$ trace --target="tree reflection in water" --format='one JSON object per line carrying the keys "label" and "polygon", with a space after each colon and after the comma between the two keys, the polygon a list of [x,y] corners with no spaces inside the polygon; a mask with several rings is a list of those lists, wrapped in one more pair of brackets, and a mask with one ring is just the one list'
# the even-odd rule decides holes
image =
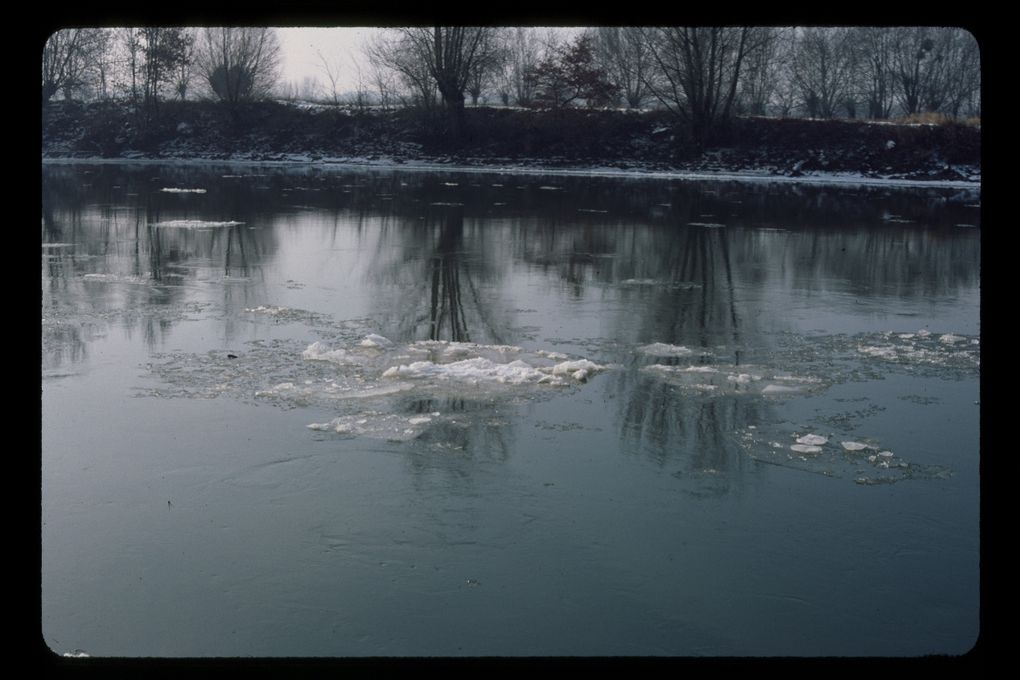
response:
{"label": "tree reflection in water", "polygon": [[379,247],[398,244],[399,254],[395,261],[385,262],[381,253],[372,276],[390,285],[389,291],[394,291],[401,297],[392,304],[384,304],[382,311],[393,310],[383,326],[396,328],[396,338],[403,340],[429,340],[504,344],[510,341],[509,323],[487,285],[500,277],[484,229],[478,229],[471,233],[470,242],[465,238],[463,207],[458,205],[427,206],[423,218],[384,225]]}

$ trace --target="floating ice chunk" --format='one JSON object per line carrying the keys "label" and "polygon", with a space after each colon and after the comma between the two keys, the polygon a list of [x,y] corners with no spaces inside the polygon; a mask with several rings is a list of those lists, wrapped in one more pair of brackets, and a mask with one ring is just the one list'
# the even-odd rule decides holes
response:
{"label": "floating ice chunk", "polygon": [[860,442],[852,441],[842,441],[841,446],[847,451],[858,451],[863,450],[869,448],[868,445]]}
{"label": "floating ice chunk", "polygon": [[202,194],[206,193],[206,189],[196,188],[163,188],[159,191],[167,193],[189,193]]}
{"label": "floating ice chunk", "polygon": [[797,438],[796,442],[800,444],[817,446],[826,444],[828,442],[828,438],[823,436],[812,434],[808,434]]}
{"label": "floating ice chunk", "polygon": [[795,386],[780,385],[774,384],[769,384],[762,390],[762,394],[768,395],[792,393],[796,393],[800,391],[800,388]]}
{"label": "floating ice chunk", "polygon": [[722,228],[726,226],[725,224],[717,223],[695,222],[689,222],[686,226],[699,226],[705,228]]}
{"label": "floating ice chunk", "polygon": [[258,397],[268,397],[277,396],[283,393],[291,391],[295,389],[294,383],[290,382],[283,382],[285,383],[280,383],[266,390],[256,391],[255,396]]}
{"label": "floating ice chunk", "polygon": [[878,358],[894,360],[896,359],[898,355],[895,348],[891,346],[877,346],[863,345],[858,347],[858,351],[863,354]]}
{"label": "floating ice chunk", "polygon": [[150,283],[149,279],[139,276],[121,276],[113,274],[107,274],[91,273],[82,275],[83,281],[98,282],[125,283],[139,284]]}
{"label": "floating ice chunk", "polygon": [[384,348],[393,347],[393,342],[383,336],[375,334],[369,334],[359,343],[361,347]]}
{"label": "floating ice chunk", "polygon": [[169,221],[155,223],[150,225],[159,228],[188,228],[195,229],[229,227],[242,225],[245,222],[233,221],[214,221],[192,220],[173,220]]}
{"label": "floating ice chunk", "polygon": [[568,355],[559,352],[543,350],[537,350],[535,353],[540,356],[555,360],[565,360],[569,358]]}
{"label": "floating ice chunk", "polygon": [[62,656],[68,658],[87,658],[91,656],[85,651],[79,649],[75,649],[75,650],[68,652],[63,653]]}
{"label": "floating ice chunk", "polygon": [[945,344],[953,344],[961,342],[965,342],[966,338],[951,333],[947,333],[939,337],[939,342]]}
{"label": "floating ice chunk", "polygon": [[420,416],[418,417],[413,417],[408,420],[409,424],[415,425],[428,423],[432,421],[432,418],[427,416]]}
{"label": "floating ice chunk", "polygon": [[879,456],[887,458],[893,457],[894,454],[890,451],[886,450],[887,451],[881,451],[878,453],[878,457]]}
{"label": "floating ice chunk", "polygon": [[342,365],[352,363],[350,354],[347,350],[341,349],[331,349],[322,342],[316,341],[307,347],[302,353],[302,358],[315,361],[326,361]]}
{"label": "floating ice chunk", "polygon": [[816,454],[822,452],[822,448],[820,446],[807,444],[794,444],[790,446],[790,449],[796,452],[803,453]]}
{"label": "floating ice chunk", "polygon": [[562,190],[562,187],[556,186],[543,185],[538,187],[540,190],[544,190],[555,191]]}
{"label": "floating ice chunk", "polygon": [[532,383],[564,384],[562,376],[568,376],[581,382],[591,374],[606,368],[585,359],[561,362],[552,367],[537,368],[521,360],[515,360],[508,363],[500,363],[484,357],[474,357],[469,359],[447,363],[435,363],[431,361],[419,361],[387,368],[382,374],[384,378],[436,378],[442,380],[455,380],[476,384],[486,382],[518,385]]}
{"label": "floating ice chunk", "polygon": [[459,186],[459,183],[455,182],[443,182],[444,187],[445,186],[452,187]]}
{"label": "floating ice chunk", "polygon": [[744,373],[734,374],[727,375],[727,380],[739,384],[748,384],[753,381],[761,380],[761,376]]}
{"label": "floating ice chunk", "polygon": [[684,346],[675,345],[658,342],[636,348],[638,352],[651,356],[660,356],[664,357],[677,356],[688,356],[694,354],[693,350]]}
{"label": "floating ice chunk", "polygon": [[595,372],[606,368],[586,359],[580,359],[571,361],[564,361],[553,366],[552,371],[553,375],[572,374],[579,371],[586,371]]}

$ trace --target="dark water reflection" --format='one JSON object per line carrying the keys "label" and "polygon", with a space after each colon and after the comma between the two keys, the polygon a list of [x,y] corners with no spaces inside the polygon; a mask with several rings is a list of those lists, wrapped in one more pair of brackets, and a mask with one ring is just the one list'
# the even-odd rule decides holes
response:
{"label": "dark water reflection", "polygon": [[[286,575],[287,561],[270,560],[252,583],[285,602],[295,589],[322,590],[369,632],[339,643],[293,612],[267,619],[296,631],[264,649],[243,640],[215,638],[204,647],[177,635],[161,654],[716,654],[906,654],[966,649],[976,620],[977,412],[965,411],[977,397],[979,343],[980,199],[978,192],[466,173],[359,171],[248,166],[48,165],[42,174],[42,361],[44,384],[44,515],[60,517],[70,487],[61,452],[76,438],[51,417],[71,396],[98,392],[128,412],[158,407],[169,427],[188,400],[132,399],[143,384],[177,381],[178,393],[234,397],[243,419],[215,432],[229,452],[232,431],[245,432],[244,456],[186,464],[155,420],[150,458],[115,448],[137,478],[204,470],[189,487],[197,495],[217,478],[228,486],[203,500],[225,517],[243,508],[254,477],[274,508],[336,508],[336,518],[309,523],[295,513],[293,534],[310,542],[280,550],[281,535],[252,530],[251,540],[274,554],[295,554],[304,581]],[[474,343],[590,359],[608,370],[566,390],[423,388],[327,407],[323,393],[289,402],[272,418],[250,396],[279,384],[313,385],[349,369],[300,359],[300,350],[318,339],[349,350],[370,331],[395,342],[394,358],[346,376],[362,390],[379,389],[382,369],[420,358],[397,354],[422,341]],[[787,559],[816,564],[840,554],[872,576],[888,565],[896,531],[865,539],[842,512],[858,503],[864,457],[847,462],[840,439],[877,441],[905,462],[894,486],[863,513],[894,512],[903,503],[917,520],[916,540],[940,540],[951,554],[930,580],[958,583],[929,629],[896,641],[890,636],[932,592],[906,581],[886,605],[895,612],[881,625],[867,618],[879,594],[839,593],[826,605],[828,583],[822,569],[806,574]],[[551,598],[563,605],[546,625],[571,627],[621,609],[631,612],[599,632],[540,641],[529,632],[491,637],[460,622],[494,609],[543,631],[530,612]],[[435,420],[412,438],[374,442],[328,432],[308,440],[304,427],[314,419],[364,414]],[[351,604],[325,574],[335,546],[343,546],[349,583],[379,587],[370,563],[434,563],[434,573],[400,577],[372,609]],[[74,638],[98,654],[143,654],[155,648],[143,636],[125,650],[114,643],[117,628],[138,625],[133,614],[92,640],[68,623],[53,623],[84,596],[53,586],[43,594],[52,638]],[[509,589],[467,602],[441,595],[454,557]],[[456,604],[441,624],[463,631],[463,646],[449,646],[405,621],[405,607]],[[70,531],[87,532],[111,520],[105,509],[43,534],[52,554],[72,554]],[[819,458],[775,459],[798,436],[817,431],[831,437],[830,449]],[[721,603],[760,596],[768,577],[780,592],[819,606],[797,614],[783,598],[733,608]],[[799,514],[797,494],[826,504],[827,526]],[[751,578],[729,565],[711,586],[712,564],[736,564],[752,559],[761,569]],[[671,507],[679,492],[685,512],[711,515],[703,526],[685,524]],[[326,445],[348,457],[343,473],[319,456]],[[100,477],[90,483],[121,500],[130,495],[115,482]],[[880,629],[889,639],[845,635],[846,627]],[[792,642],[780,642],[761,629],[774,619]],[[70,577],[44,558],[44,582]],[[139,367],[168,361],[173,371],[140,376]],[[113,420],[84,425],[93,435],[124,425]],[[803,533],[796,539],[773,531],[780,520]],[[672,578],[678,554],[684,555],[687,580]],[[118,520],[125,537],[147,529]],[[205,541],[182,529],[170,541]],[[457,576],[472,591],[487,579]],[[734,523],[764,538],[732,535]],[[315,546],[326,522],[328,553]],[[356,525],[360,542],[336,537]],[[686,553],[687,543],[704,547],[704,558]],[[142,551],[130,559],[148,565],[156,558]],[[576,571],[569,584],[552,565]],[[298,502],[287,488],[309,484]],[[899,568],[929,553],[920,547]],[[528,560],[542,564],[528,582]],[[821,630],[797,644],[805,627]],[[403,466],[385,469],[388,453]],[[201,617],[200,596],[188,611]],[[125,595],[124,611],[141,605]]]}

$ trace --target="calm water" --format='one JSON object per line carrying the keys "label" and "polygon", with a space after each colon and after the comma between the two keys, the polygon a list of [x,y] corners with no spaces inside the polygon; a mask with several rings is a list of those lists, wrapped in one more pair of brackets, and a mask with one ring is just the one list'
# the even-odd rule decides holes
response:
{"label": "calm water", "polygon": [[43,168],[42,271],[42,628],[53,651],[104,656],[679,655],[911,655],[967,652],[979,634],[979,195],[973,192],[464,173],[329,170],[256,166],[73,164]]}

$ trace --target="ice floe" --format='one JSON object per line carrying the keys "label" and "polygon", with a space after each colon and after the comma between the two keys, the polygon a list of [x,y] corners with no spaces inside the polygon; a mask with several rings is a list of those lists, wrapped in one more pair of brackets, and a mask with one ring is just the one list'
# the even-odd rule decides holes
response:
{"label": "ice floe", "polygon": [[[657,342],[638,347],[637,351],[645,355],[661,357],[682,356],[691,356],[696,352],[685,346]],[[705,354],[707,353],[699,350],[699,354]]]}
{"label": "ice floe", "polygon": [[418,415],[414,416],[376,411],[365,411],[343,416],[339,416],[325,423],[309,423],[308,429],[352,436],[359,436],[398,442],[411,440],[420,436],[441,414],[436,412],[429,416]]}
{"label": "ice floe", "polygon": [[244,222],[234,221],[215,221],[193,220],[172,220],[154,223],[150,226],[161,228],[201,229],[231,227],[245,224]]}
{"label": "ice floe", "polygon": [[796,395],[804,394],[824,386],[822,380],[808,376],[795,376],[761,366],[721,364],[667,365],[655,363],[641,367],[640,371],[644,374],[658,378],[683,389],[691,389],[700,392],[709,392],[720,395],[739,394],[759,394],[765,396]]}
{"label": "ice floe", "polygon": [[161,188],[160,191],[166,193],[186,193],[203,194],[207,193],[207,189],[197,188]]}
{"label": "ice floe", "polygon": [[954,368],[975,368],[980,365],[979,338],[951,333],[935,334],[925,329],[914,332],[889,332],[867,335],[858,340],[856,349],[859,354],[872,358],[894,363],[939,366]]}
{"label": "ice floe", "polygon": [[[746,427],[737,434],[738,442],[750,458],[758,462],[852,481],[862,485],[888,484],[905,480],[942,479],[952,475],[952,471],[942,466],[913,463],[898,457],[892,451],[886,450],[869,454],[879,448],[868,439],[843,441],[839,447],[828,446],[828,438],[817,435],[799,435],[783,431],[786,425],[778,423]],[[792,436],[798,443],[787,446],[776,440]]]}

